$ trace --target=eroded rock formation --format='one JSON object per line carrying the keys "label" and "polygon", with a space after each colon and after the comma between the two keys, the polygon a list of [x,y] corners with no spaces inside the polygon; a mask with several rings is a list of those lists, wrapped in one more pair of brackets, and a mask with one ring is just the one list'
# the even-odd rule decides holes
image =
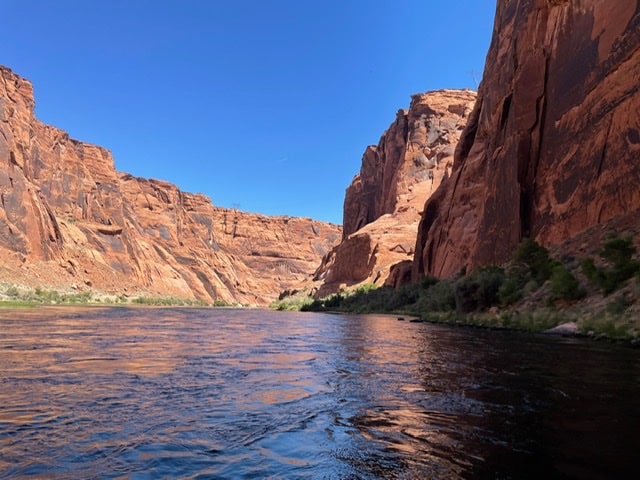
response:
{"label": "eroded rock formation", "polygon": [[270,217],[214,207],[206,196],[182,192],[171,183],[136,178],[116,172],[112,156],[106,149],[74,140],[61,130],[41,123],[35,118],[32,84],[4,67],[0,67],[0,260],[0,280],[21,284],[57,288],[93,289],[120,294],[170,295],[204,300],[264,304],[276,298],[281,291],[292,287],[309,278],[322,257],[341,236],[341,227],[307,219],[287,217]]}
{"label": "eroded rock formation", "polygon": [[637,210],[640,206],[640,5],[637,0],[499,0],[493,36],[476,105],[456,151],[452,175],[428,201],[420,225],[413,268],[414,280],[426,273],[444,277],[485,264],[499,264],[507,260],[522,237],[532,237],[547,246],[554,245],[588,228]]}
{"label": "eroded rock formation", "polygon": [[442,90],[413,96],[409,110],[399,110],[394,121],[380,139],[378,146],[368,146],[363,156],[361,169],[347,189],[344,205],[343,241],[328,253],[316,274],[316,279],[324,281],[317,294],[321,296],[362,283],[398,283],[404,275],[392,271],[393,265],[413,259],[416,232],[424,202],[451,172],[454,150],[475,101],[475,92],[467,90]]}

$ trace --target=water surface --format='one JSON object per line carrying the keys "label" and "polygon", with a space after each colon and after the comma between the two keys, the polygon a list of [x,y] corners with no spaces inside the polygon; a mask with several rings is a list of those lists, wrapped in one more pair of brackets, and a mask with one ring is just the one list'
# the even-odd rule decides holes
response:
{"label": "water surface", "polygon": [[403,322],[388,316],[358,316],[223,309],[89,308],[42,308],[27,310],[0,310],[0,478],[321,478],[334,479],[493,478],[636,478],[640,428],[640,351],[605,343]]}

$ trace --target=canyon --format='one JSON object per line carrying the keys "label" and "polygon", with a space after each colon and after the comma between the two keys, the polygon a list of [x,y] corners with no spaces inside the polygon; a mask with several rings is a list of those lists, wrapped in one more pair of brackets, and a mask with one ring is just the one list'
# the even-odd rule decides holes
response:
{"label": "canyon", "polygon": [[116,171],[111,153],[104,148],[72,139],[66,132],[40,122],[34,115],[35,100],[31,83],[5,67],[0,67],[0,259],[0,279],[6,283],[42,288],[88,290],[123,296],[162,296],[195,299],[208,303],[268,304],[283,291],[307,282],[322,258],[341,236],[341,227],[311,219],[253,214],[214,206],[206,196],[184,192],[174,185],[164,181],[138,178]]}
{"label": "canyon", "polygon": [[564,256],[592,250],[608,231],[636,233],[640,214],[640,82],[640,3],[636,0],[498,0],[493,34],[479,91],[446,89],[413,95],[408,109],[401,109],[378,143],[364,149],[360,171],[345,191],[343,227],[303,218],[262,216],[214,206],[205,195],[183,192],[171,183],[116,172],[110,151],[69,138],[68,134],[35,119],[32,84],[4,67],[0,70],[0,278],[22,285],[91,289],[117,295],[161,295],[264,306],[283,292],[311,289],[317,297],[369,284],[396,287],[425,277],[451,278],[484,265],[504,264],[524,237],[548,247],[562,247]]}

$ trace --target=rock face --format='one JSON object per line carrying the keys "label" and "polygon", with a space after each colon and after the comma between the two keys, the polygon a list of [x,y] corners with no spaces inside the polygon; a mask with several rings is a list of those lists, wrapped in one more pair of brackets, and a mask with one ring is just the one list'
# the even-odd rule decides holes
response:
{"label": "rock face", "polygon": [[442,90],[413,96],[409,110],[399,110],[395,120],[381,137],[377,146],[368,146],[364,153],[360,172],[347,189],[344,205],[343,238],[341,243],[329,253],[316,273],[316,279],[324,281],[317,295],[322,296],[336,291],[345,286],[352,286],[362,283],[396,283],[404,276],[391,268],[401,262],[410,262],[413,257],[417,228],[424,202],[451,172],[455,147],[475,102],[476,93],[468,90]]}
{"label": "rock face", "polygon": [[341,236],[341,227],[307,219],[263,216],[214,207],[206,196],[184,193],[171,183],[136,178],[116,172],[111,154],[103,148],[70,139],[64,131],[40,123],[34,116],[33,90],[30,83],[4,67],[0,67],[0,265],[0,279],[35,286],[89,288],[111,293],[170,295],[204,300],[264,304],[276,298],[280,292],[310,277],[322,257]]}
{"label": "rock face", "polygon": [[532,237],[544,245],[554,245],[594,225],[601,224],[640,207],[640,59],[640,3],[636,0],[499,0],[497,9],[494,32],[476,105],[456,151],[453,174],[428,201],[419,228],[413,272],[414,281],[426,273],[448,278],[464,268],[468,270],[483,264],[499,264],[507,260],[522,237]]}
{"label": "rock face", "polygon": [[214,207],[205,195],[182,192],[174,185],[164,181],[135,178],[127,174],[120,174],[120,182],[129,217],[135,220],[143,241],[144,253],[150,256],[146,273],[155,282],[170,275],[179,283],[184,291],[192,290],[198,298],[208,298],[235,301],[242,299],[243,303],[265,304],[277,298],[280,292],[294,288],[308,280],[322,257],[340,237],[340,227],[304,218],[288,217],[271,217],[241,212],[237,210]]}

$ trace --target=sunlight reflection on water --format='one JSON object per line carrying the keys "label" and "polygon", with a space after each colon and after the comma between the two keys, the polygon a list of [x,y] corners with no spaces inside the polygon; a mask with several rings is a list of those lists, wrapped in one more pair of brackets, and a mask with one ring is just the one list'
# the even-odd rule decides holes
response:
{"label": "sunlight reflection on water", "polygon": [[43,308],[30,310],[0,310],[0,478],[187,478],[534,478],[542,476],[600,478],[625,476],[635,461],[634,443],[639,421],[640,365],[638,350],[588,342],[399,322],[390,316],[349,316],[224,309],[88,308]]}

